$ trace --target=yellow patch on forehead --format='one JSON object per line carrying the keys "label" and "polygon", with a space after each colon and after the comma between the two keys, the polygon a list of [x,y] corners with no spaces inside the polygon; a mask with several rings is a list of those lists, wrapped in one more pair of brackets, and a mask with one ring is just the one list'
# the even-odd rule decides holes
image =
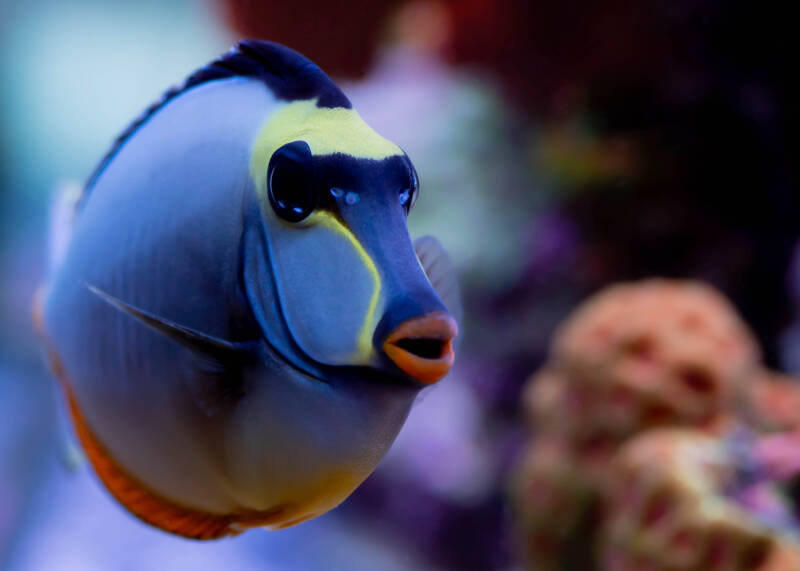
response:
{"label": "yellow patch on forehead", "polygon": [[380,136],[365,123],[355,110],[342,108],[318,108],[315,99],[285,103],[268,117],[260,128],[252,151],[250,165],[251,175],[261,191],[265,185],[263,181],[267,166],[272,155],[278,148],[293,141],[302,140],[308,144],[313,155],[317,156],[341,153],[360,158],[380,160],[391,156],[403,154],[402,150],[395,144]]}

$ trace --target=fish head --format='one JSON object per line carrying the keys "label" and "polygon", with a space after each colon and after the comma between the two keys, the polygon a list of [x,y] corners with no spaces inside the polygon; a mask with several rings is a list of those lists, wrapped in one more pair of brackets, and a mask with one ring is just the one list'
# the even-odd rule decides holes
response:
{"label": "fish head", "polygon": [[423,384],[433,384],[447,374],[454,361],[453,342],[459,328],[420,262],[407,229],[407,218],[419,193],[419,179],[411,160],[400,148],[377,135],[350,109],[323,109],[313,106],[300,109],[288,124],[271,119],[254,148],[251,166],[267,245],[272,294],[278,304],[282,331],[273,323],[264,323],[266,337],[288,334],[292,350],[314,366],[328,369],[357,367]]}

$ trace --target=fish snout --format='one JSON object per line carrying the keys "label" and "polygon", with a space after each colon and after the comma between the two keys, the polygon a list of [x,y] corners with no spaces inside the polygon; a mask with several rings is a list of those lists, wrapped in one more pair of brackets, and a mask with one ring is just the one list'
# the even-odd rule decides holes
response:
{"label": "fish snout", "polygon": [[458,335],[458,328],[454,319],[444,311],[437,311],[404,321],[391,332],[383,343],[383,351],[394,364],[405,373],[425,384],[435,383],[449,372],[454,362],[453,340]]}

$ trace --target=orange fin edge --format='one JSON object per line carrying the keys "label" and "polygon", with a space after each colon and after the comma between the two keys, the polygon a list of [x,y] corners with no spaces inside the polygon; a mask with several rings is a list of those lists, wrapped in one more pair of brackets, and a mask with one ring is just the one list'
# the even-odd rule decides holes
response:
{"label": "orange fin edge", "polygon": [[140,521],[170,533],[189,539],[208,540],[237,535],[251,527],[280,526],[286,519],[285,507],[281,506],[265,511],[246,511],[229,514],[215,514],[180,506],[148,490],[134,478],[126,473],[108,453],[100,442],[94,435],[80,411],[78,404],[59,358],[49,346],[44,332],[42,310],[44,291],[41,287],[35,294],[33,308],[33,320],[37,331],[45,346],[46,353],[52,370],[65,394],[69,411],[77,437],[99,480],[115,500]]}

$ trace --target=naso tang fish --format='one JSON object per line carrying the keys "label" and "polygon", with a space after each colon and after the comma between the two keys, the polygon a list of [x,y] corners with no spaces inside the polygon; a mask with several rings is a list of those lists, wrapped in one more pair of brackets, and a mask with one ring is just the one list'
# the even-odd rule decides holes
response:
{"label": "naso tang fish", "polygon": [[371,473],[400,430],[418,390],[443,378],[453,364],[458,293],[446,255],[434,239],[421,239],[416,252],[405,223],[418,195],[419,178],[402,148],[378,135],[360,118],[345,95],[316,65],[294,51],[272,43],[246,40],[169,91],[121,135],[74,202],[72,231],[60,262],[39,296],[37,318],[54,370],[66,394],[77,435],[100,480],[121,504],[143,521],[175,534],[204,539],[236,534],[250,527],[283,528],[317,516],[337,506]]}

